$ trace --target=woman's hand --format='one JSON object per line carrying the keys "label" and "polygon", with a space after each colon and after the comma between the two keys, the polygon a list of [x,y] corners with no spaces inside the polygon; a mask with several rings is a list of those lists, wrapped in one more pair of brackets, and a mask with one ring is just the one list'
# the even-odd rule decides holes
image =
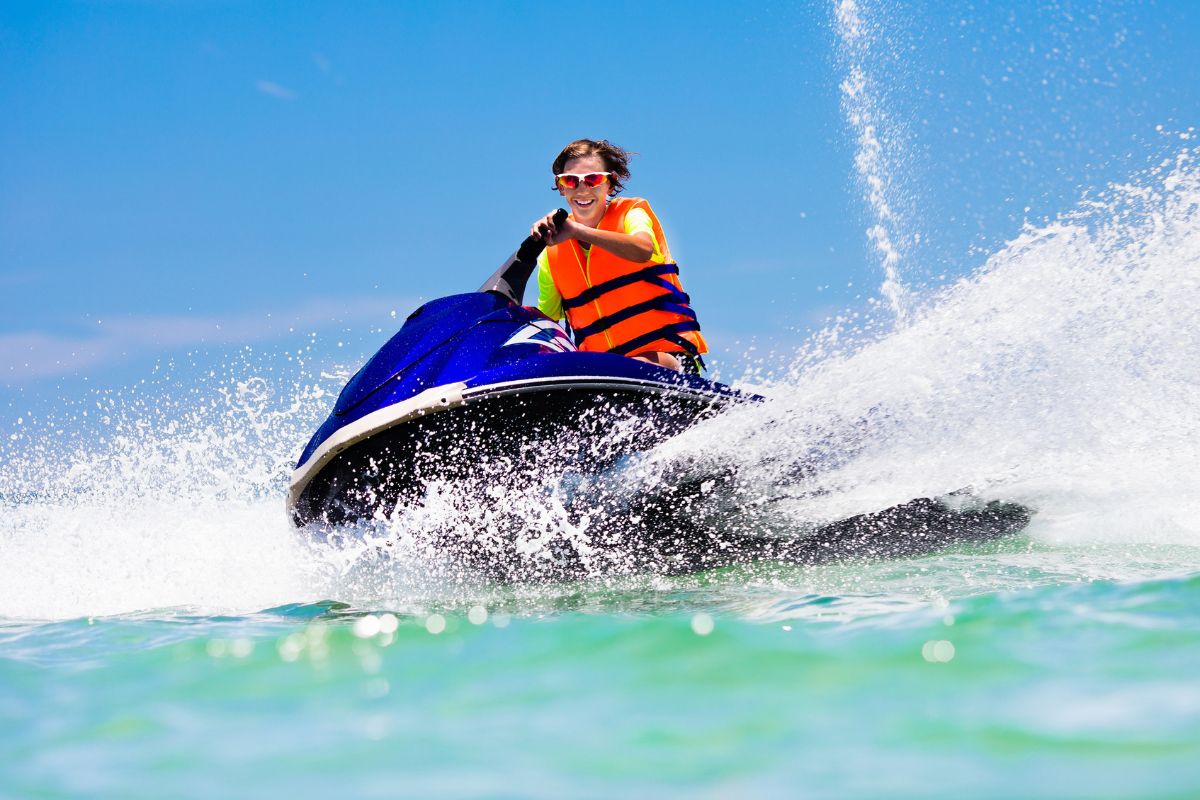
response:
{"label": "woman's hand", "polygon": [[580,226],[569,218],[563,221],[562,226],[556,226],[553,219],[556,212],[552,211],[544,217],[538,220],[531,226],[530,235],[542,239],[548,245],[555,245],[568,240],[578,238],[577,234]]}

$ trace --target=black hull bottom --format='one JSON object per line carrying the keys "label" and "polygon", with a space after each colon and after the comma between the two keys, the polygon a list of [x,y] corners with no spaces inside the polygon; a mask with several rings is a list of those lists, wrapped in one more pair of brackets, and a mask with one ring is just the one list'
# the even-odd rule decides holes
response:
{"label": "black hull bottom", "polygon": [[456,408],[434,412],[400,423],[358,442],[336,456],[311,479],[289,510],[294,525],[343,525],[394,511],[398,506],[418,499],[425,486],[435,480],[482,486],[534,479],[550,471],[602,472],[620,458],[649,449],[720,410],[729,400],[705,395],[632,390],[567,388],[483,397]]}
{"label": "black hull bottom", "polygon": [[[486,545],[474,530],[464,534],[429,532],[432,548],[467,571],[504,581],[557,580],[600,574],[680,574],[764,560],[808,564],[848,558],[886,558],[920,555],[956,544],[990,540],[1018,532],[1029,523],[1031,512],[1019,504],[973,502],[970,498],[922,499],[797,533],[773,514],[769,505],[751,499],[740,503],[736,475],[714,475],[656,484],[654,489],[631,491],[613,465],[620,458],[652,447],[719,409],[709,397],[573,390],[492,397],[404,422],[361,441],[332,459],[306,487],[291,510],[293,522],[319,538],[341,526],[392,514],[398,507],[420,502],[430,480],[464,487],[494,511]],[[575,483],[565,494],[564,510],[586,530],[586,548],[558,537],[535,553],[519,552],[516,543],[529,523],[519,512],[506,513],[504,492],[537,486],[542,477],[571,475]]]}
{"label": "black hull bottom", "polygon": [[[994,501],[971,503],[965,506],[950,499],[921,498],[874,513],[859,515],[792,535],[756,535],[752,533],[731,533],[705,528],[670,513],[657,517],[658,523],[628,537],[627,544],[633,560],[664,574],[681,574],[733,565],[764,561],[810,565],[850,559],[880,559],[923,556],[956,545],[984,542],[1019,533],[1030,523],[1032,511],[1019,504]],[[749,508],[738,526],[745,532],[757,514]],[[663,509],[656,500],[645,513]],[[661,523],[669,519],[673,521],[664,528]]]}
{"label": "black hull bottom", "polygon": [[[1021,504],[979,500],[966,495],[917,499],[877,512],[858,515],[832,523],[801,529],[762,502],[737,502],[736,476],[726,475],[676,485],[652,495],[603,491],[599,496],[582,491],[573,499],[580,518],[586,515],[589,553],[581,553],[567,541],[554,541],[540,560],[530,560],[509,549],[474,550],[469,542],[446,540],[441,545],[473,570],[506,581],[569,579],[598,574],[641,574],[677,575],[759,562],[811,565],[850,559],[870,560],[922,556],[957,545],[986,542],[1019,533],[1029,524],[1033,512]],[[713,504],[722,506],[716,514],[709,512]]]}

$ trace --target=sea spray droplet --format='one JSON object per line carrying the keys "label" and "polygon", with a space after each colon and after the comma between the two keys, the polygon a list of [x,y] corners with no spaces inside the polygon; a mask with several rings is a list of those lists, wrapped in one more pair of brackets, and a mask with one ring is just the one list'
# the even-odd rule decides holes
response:
{"label": "sea spray droplet", "polygon": [[277,649],[282,660],[286,662],[293,662],[297,660],[303,651],[304,647],[304,637],[300,634],[290,634],[278,643]]}
{"label": "sea spray droplet", "polygon": [[691,627],[694,633],[701,636],[706,636],[712,633],[715,627],[713,619],[711,615],[702,612],[694,615],[691,621]]}
{"label": "sea spray droplet", "polygon": [[382,668],[383,660],[377,649],[369,642],[364,641],[354,643],[354,650],[355,654],[358,658],[359,664],[364,673],[368,675],[376,675]]}
{"label": "sea spray droplet", "polygon": [[855,168],[875,222],[865,233],[877,252],[885,276],[880,290],[899,322],[905,322],[908,302],[907,290],[901,282],[899,245],[906,238],[901,229],[897,194],[892,186],[897,170],[897,156],[885,148],[898,149],[895,144],[906,139],[897,121],[886,114],[871,75],[867,71],[879,24],[878,20],[865,21],[865,12],[883,13],[878,9],[861,8],[856,0],[840,0],[835,6],[836,29],[841,39],[841,56],[847,75],[840,85],[843,112],[856,140]]}
{"label": "sea spray droplet", "polygon": [[327,631],[327,623],[315,622],[308,626],[305,632],[305,641],[310,660],[315,663],[320,664],[328,660],[330,651],[326,637]]}
{"label": "sea spray droplet", "polygon": [[437,635],[443,632],[446,627],[446,620],[441,614],[431,614],[426,618],[425,627],[430,634]]}
{"label": "sea spray droplet", "polygon": [[353,631],[354,635],[360,638],[368,638],[374,636],[380,632],[380,622],[379,618],[372,615],[367,615],[357,619],[353,626]]}
{"label": "sea spray droplet", "polygon": [[387,718],[381,715],[377,715],[368,719],[364,726],[364,735],[370,740],[375,741],[379,741],[385,738],[388,732],[389,726]]}
{"label": "sea spray droplet", "polygon": [[481,625],[485,623],[488,617],[488,612],[483,606],[475,605],[470,608],[467,615],[468,621],[473,625]]}
{"label": "sea spray droplet", "polygon": [[922,647],[922,657],[927,661],[933,663],[946,663],[952,660],[955,655],[955,648],[952,642],[945,640],[929,640]]}

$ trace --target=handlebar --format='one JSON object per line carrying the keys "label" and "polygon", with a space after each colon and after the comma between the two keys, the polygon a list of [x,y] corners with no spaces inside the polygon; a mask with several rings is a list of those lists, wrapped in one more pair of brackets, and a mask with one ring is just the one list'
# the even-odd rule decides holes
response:
{"label": "handlebar", "polygon": [[[537,260],[547,245],[542,236],[530,235],[521,244],[515,253],[480,287],[479,291],[488,291],[502,295],[518,305],[522,304],[524,291],[529,279],[537,265]],[[568,212],[560,207],[554,213],[553,222],[556,227],[561,226],[568,216]]]}

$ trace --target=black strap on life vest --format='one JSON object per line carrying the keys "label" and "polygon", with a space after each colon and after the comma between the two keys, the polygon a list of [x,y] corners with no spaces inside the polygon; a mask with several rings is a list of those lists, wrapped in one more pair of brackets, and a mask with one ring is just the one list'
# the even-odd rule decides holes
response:
{"label": "black strap on life vest", "polygon": [[677,275],[679,270],[677,264],[668,263],[647,267],[600,283],[586,289],[577,296],[571,299],[563,298],[562,304],[564,309],[573,309],[594,301],[611,291],[643,281],[648,281],[657,285],[665,285],[674,291],[674,286],[664,280],[661,276],[673,274]]}
{"label": "black strap on life vest", "polygon": [[592,302],[610,292],[636,283],[645,282],[664,290],[661,294],[603,317],[574,331],[576,342],[581,343],[591,336],[602,332],[619,323],[649,311],[664,311],[676,314],[684,318],[636,337],[613,348],[610,352],[626,355],[655,341],[664,340],[677,345],[686,353],[699,358],[698,346],[679,334],[701,330],[696,315],[690,305],[690,297],[665,278],[679,273],[678,265],[671,263],[650,266],[594,285],[572,299],[563,298],[562,303],[564,310],[574,309]]}
{"label": "black strap on life vest", "polygon": [[662,339],[673,343],[679,346],[690,355],[699,356],[697,346],[679,334],[700,329],[699,324],[692,319],[669,324],[650,332],[643,334],[617,346],[609,351],[621,355],[627,355],[655,341]]}
{"label": "black strap on life vest", "polygon": [[664,311],[680,315],[694,321],[697,317],[689,305],[690,299],[686,294],[672,288],[672,293],[659,295],[646,301],[632,305],[605,317],[601,317],[591,324],[576,330],[576,335],[582,340],[606,330],[619,323],[649,311]]}

